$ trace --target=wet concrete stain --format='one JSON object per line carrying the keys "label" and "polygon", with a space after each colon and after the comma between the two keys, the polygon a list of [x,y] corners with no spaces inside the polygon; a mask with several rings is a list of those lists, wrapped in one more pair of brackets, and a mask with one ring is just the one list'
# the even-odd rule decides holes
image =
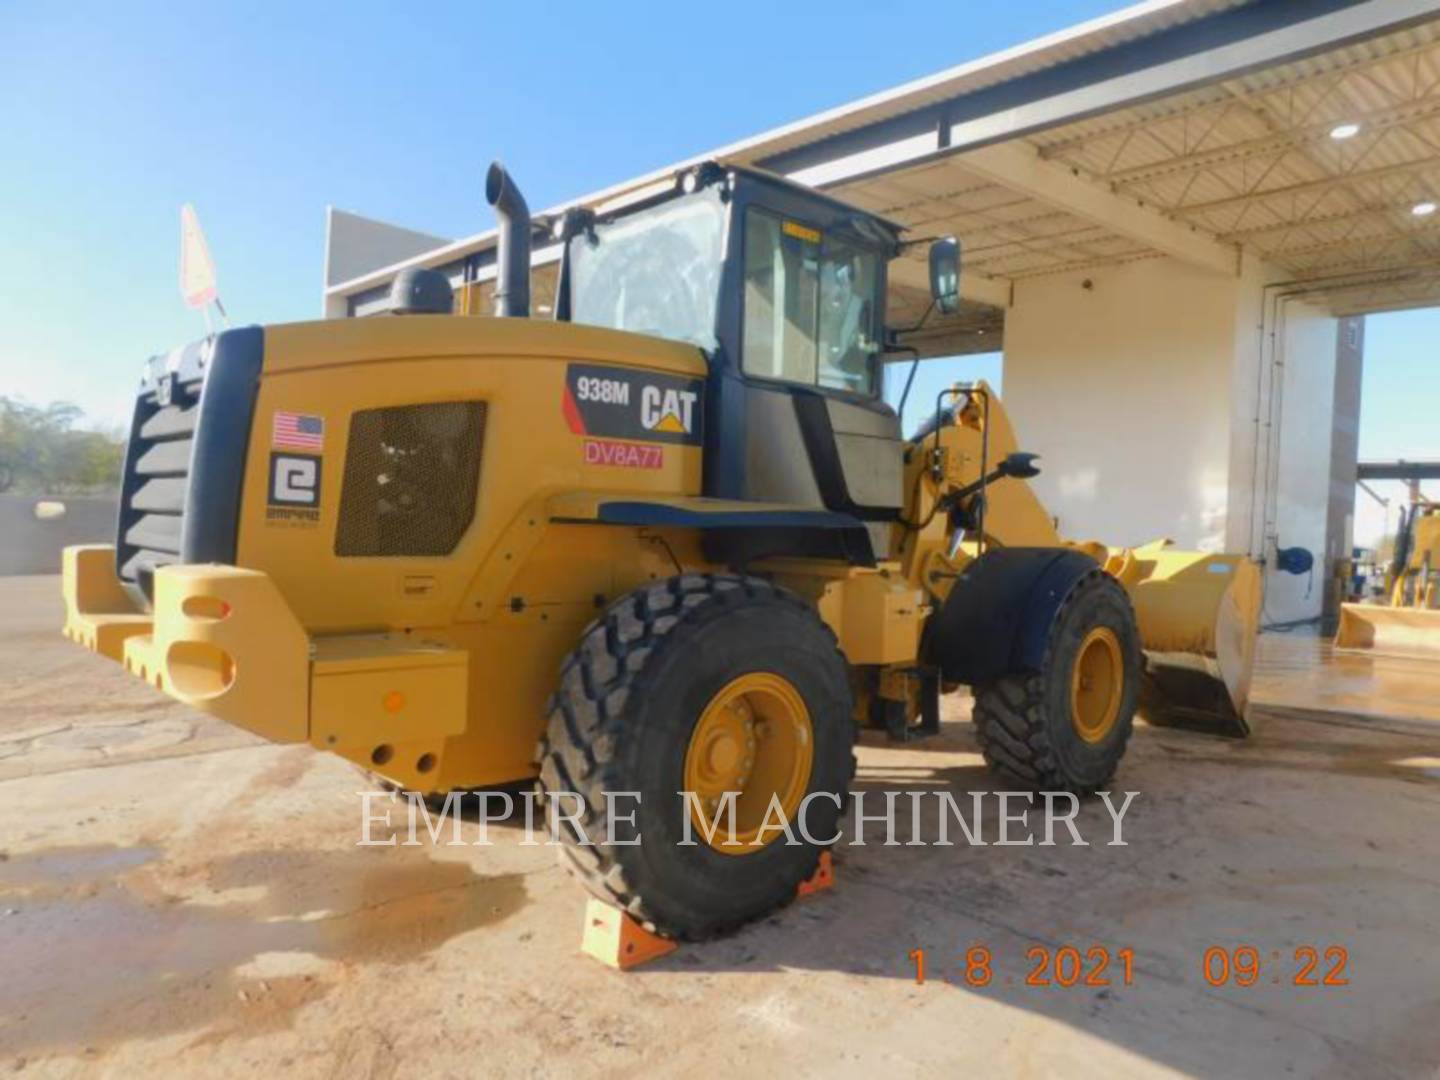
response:
{"label": "wet concrete stain", "polygon": [[[14,1058],[64,1052],[95,1054],[124,1041],[194,1031],[204,1042],[251,1037],[290,1026],[299,1007],[330,992],[353,963],[415,963],[458,934],[502,921],[520,909],[528,898],[521,875],[479,876],[466,863],[433,861],[425,848],[347,849],[333,852],[249,851],[191,867],[168,865],[153,848],[63,847],[9,856],[0,863],[0,955],[6,959],[0,985],[0,1054]],[[312,970],[253,974],[267,954],[287,954]]]}
{"label": "wet concrete stain", "polygon": [[1279,639],[1263,638],[1251,699],[1253,705],[1267,711],[1310,710],[1359,718],[1433,723],[1440,722],[1440,670],[1433,661],[1373,652],[1354,652],[1335,649],[1328,641],[1314,638]]}
{"label": "wet concrete stain", "polygon": [[0,891],[34,891],[49,894],[65,888],[103,880],[152,861],[159,855],[155,848],[97,846],[56,848],[11,858],[7,856],[0,864]]}
{"label": "wet concrete stain", "polygon": [[1263,734],[1252,741],[1232,744],[1214,743],[1193,748],[1161,747],[1168,756],[1191,762],[1215,764],[1230,768],[1311,773],[1322,772],[1344,777],[1395,780],[1409,784],[1434,785],[1440,780],[1440,758],[1431,743],[1419,740],[1398,741],[1382,746],[1357,741],[1280,739]]}
{"label": "wet concrete stain", "polygon": [[253,787],[284,790],[293,787],[301,781],[315,762],[317,752],[308,746],[295,746],[279,752],[272,763],[254,778]]}

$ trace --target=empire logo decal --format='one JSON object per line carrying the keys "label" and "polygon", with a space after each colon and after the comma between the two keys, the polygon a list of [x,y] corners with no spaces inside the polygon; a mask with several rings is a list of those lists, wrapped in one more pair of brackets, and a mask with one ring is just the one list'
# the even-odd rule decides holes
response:
{"label": "empire logo decal", "polygon": [[322,458],[317,455],[271,452],[269,470],[267,520],[271,522],[302,524],[318,524],[320,516],[321,470]]}
{"label": "empire logo decal", "polygon": [[[606,440],[623,440],[627,442],[701,445],[704,380],[679,377],[617,367],[576,363],[569,365],[561,409],[569,429],[575,434],[595,437],[584,442],[587,464],[621,464],[591,459],[602,451],[596,448]],[[658,468],[664,456],[654,455],[646,459],[655,464],[632,464],[628,467]]]}

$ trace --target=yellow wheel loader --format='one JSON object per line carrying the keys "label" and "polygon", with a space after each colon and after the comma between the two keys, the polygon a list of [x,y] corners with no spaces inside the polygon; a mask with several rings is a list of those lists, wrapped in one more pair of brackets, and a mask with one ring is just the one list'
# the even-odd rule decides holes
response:
{"label": "yellow wheel loader", "polygon": [[[708,163],[603,206],[535,222],[503,169],[492,167],[485,186],[500,219],[492,318],[455,317],[474,308],[474,267],[458,300],[444,274],[409,270],[395,280],[388,317],[232,329],[150,361],[137,397],[115,546],[71,548],[65,555],[66,634],[172,696],[277,742],[310,742],[407,789],[430,793],[532,780],[579,805],[553,821],[565,859],[589,888],[666,935],[699,939],[763,914],[791,897],[832,839],[854,770],[857,729],[871,726],[903,739],[937,730],[941,692],[970,685],[979,740],[989,763],[1036,787],[1087,793],[1108,784],[1124,751],[1142,693],[1160,718],[1206,719],[1241,734],[1259,601],[1256,568],[1239,557],[1063,541],[1024,480],[1037,472],[986,385],[956,386],[938,398],[933,418],[910,440],[882,396],[887,264],[904,246],[898,225],[762,172]],[[554,319],[528,318],[530,242],[542,230],[563,247]],[[960,257],[952,239],[931,246],[932,292],[942,311],[955,307]],[[802,826],[804,843],[782,840],[773,817]],[[708,828],[724,810],[734,830]]]}
{"label": "yellow wheel loader", "polygon": [[1427,659],[1440,657],[1440,506],[1420,497],[1417,484],[1408,513],[1404,514],[1397,535],[1394,556],[1387,579],[1387,604],[1343,603],[1335,644],[1340,649],[1376,652]]}

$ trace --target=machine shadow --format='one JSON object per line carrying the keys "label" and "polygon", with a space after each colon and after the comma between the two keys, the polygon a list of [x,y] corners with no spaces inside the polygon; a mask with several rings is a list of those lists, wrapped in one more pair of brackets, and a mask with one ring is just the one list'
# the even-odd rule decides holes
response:
{"label": "machine shadow", "polygon": [[[946,720],[939,735],[918,744],[887,745],[880,734],[866,733],[867,754],[851,788],[864,796],[866,814],[880,814],[891,791],[900,807],[892,845],[885,844],[884,823],[865,823],[858,836],[853,813],[846,816],[842,841],[832,849],[836,883],[726,937],[681,949],[639,970],[642,980],[681,972],[720,975],[800,970],[887,982],[902,999],[916,1005],[914,1038],[923,1039],[947,1023],[974,1020],[953,994],[973,995],[1084,1031],[1157,1063],[1201,1076],[1216,1069],[1215,1031],[1155,1018],[1184,1011],[1193,993],[1183,985],[1172,956],[1147,954],[1141,942],[1124,938],[1124,920],[1076,898],[1124,892],[1142,861],[1131,846],[1111,846],[1113,819],[1099,798],[1082,799],[1074,824],[1089,846],[1074,846],[1065,825],[1056,823],[1052,846],[1034,808],[1028,820],[1035,842],[999,845],[998,793],[1010,792],[1012,814],[1024,809],[1021,783],[990,772],[980,758],[970,722]],[[1063,985],[1055,979],[1055,952],[1062,947],[1105,950],[1108,966],[1095,985]],[[936,794],[949,794],[969,818],[977,797],[984,817],[969,822],[984,850],[975,850],[952,816],[944,833],[953,846],[942,846]],[[1188,887],[1178,874],[1151,873],[1180,895]],[[1030,984],[1042,955],[1048,958],[1048,985]],[[1132,979],[1126,985],[1120,951],[1134,948]],[[974,949],[985,949],[985,972],[968,967]],[[922,794],[919,823],[908,813],[915,793]],[[917,982],[916,953],[924,952],[925,979]],[[1025,829],[1011,821],[1009,839],[1024,837]]]}

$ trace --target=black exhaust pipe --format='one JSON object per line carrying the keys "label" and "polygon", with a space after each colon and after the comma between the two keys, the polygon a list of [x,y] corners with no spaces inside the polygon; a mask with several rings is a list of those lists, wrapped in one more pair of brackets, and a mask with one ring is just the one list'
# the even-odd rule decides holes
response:
{"label": "black exhaust pipe", "polygon": [[486,180],[486,198],[497,214],[499,231],[494,294],[494,314],[499,317],[525,317],[529,316],[530,294],[529,282],[531,254],[530,232],[532,223],[525,199],[498,160],[489,167]]}

